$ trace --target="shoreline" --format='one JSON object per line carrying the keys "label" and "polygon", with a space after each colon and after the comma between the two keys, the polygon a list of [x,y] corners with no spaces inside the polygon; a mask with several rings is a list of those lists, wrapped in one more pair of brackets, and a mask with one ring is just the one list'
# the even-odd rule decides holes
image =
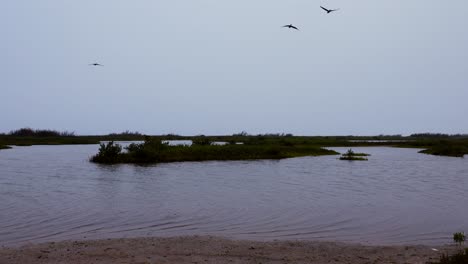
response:
{"label": "shoreline", "polygon": [[173,237],[124,238],[116,239],[88,240],[74,240],[23,245],[16,247],[0,247],[0,263],[78,263],[177,263],[257,263],[362,263],[425,263],[429,261],[438,261],[441,254],[456,252],[456,246],[448,245],[436,247],[438,251],[433,250],[434,247],[421,245],[374,246],[337,242],[305,241],[285,241],[281,240],[268,242],[262,241],[236,240],[211,236],[181,236]]}

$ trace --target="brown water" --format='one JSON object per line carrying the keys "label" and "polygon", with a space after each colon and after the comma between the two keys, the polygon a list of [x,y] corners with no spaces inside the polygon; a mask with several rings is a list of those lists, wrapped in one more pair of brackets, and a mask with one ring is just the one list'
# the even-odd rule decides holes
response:
{"label": "brown water", "polygon": [[[430,156],[417,153],[417,150],[379,147],[354,149],[372,154],[368,162],[351,162],[337,160],[337,156],[309,157],[271,161],[194,162],[165,164],[144,167],[129,165],[105,166],[89,163],[88,158],[97,151],[98,145],[80,146],[43,146],[21,147],[0,151],[0,245],[16,245],[28,242],[38,242],[70,239],[148,236],[197,235],[215,235],[233,238],[264,240],[283,239],[331,240],[372,244],[438,244],[449,243],[453,232],[468,231],[468,159]],[[346,148],[333,148],[344,153]]]}

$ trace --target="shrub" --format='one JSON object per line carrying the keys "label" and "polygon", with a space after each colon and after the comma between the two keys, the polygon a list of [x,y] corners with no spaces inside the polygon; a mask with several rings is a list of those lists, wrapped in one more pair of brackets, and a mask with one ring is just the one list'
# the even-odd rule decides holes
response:
{"label": "shrub", "polygon": [[342,155],[345,156],[354,156],[355,154],[353,150],[351,149],[350,149],[344,154]]}
{"label": "shrub", "polygon": [[453,234],[453,238],[454,242],[458,243],[461,247],[461,244],[465,242],[466,238],[465,234],[462,232],[458,232]]}
{"label": "shrub", "polygon": [[106,144],[101,142],[100,146],[98,154],[97,154],[91,158],[91,161],[95,162],[104,163],[116,163],[118,160],[119,156],[122,152],[122,148],[119,144],[115,144],[112,140]]}

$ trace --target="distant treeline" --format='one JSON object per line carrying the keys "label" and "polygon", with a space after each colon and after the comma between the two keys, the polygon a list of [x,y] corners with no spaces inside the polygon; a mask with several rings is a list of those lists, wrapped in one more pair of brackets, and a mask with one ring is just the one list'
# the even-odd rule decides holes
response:
{"label": "distant treeline", "polygon": [[414,134],[411,134],[410,137],[417,138],[468,138],[468,134],[451,134],[433,133],[418,133]]}
{"label": "distant treeline", "polygon": [[126,130],[126,131],[118,133],[112,133],[108,134],[108,136],[113,137],[117,137],[121,136],[126,137],[133,137],[131,136],[139,137],[144,135],[139,132],[135,131],[136,132],[132,132],[128,130]]}
{"label": "distant treeline", "polygon": [[84,137],[76,136],[74,132],[67,132],[69,131],[60,132],[55,130],[43,129],[22,128],[20,129],[11,131],[8,133],[0,133],[0,146],[20,146],[43,145],[55,145],[78,144],[97,144],[100,142],[96,140]]}
{"label": "distant treeline", "polygon": [[394,135],[356,136],[349,135],[339,136],[298,136],[288,133],[269,133],[253,135],[244,131],[230,135],[208,135],[186,136],[174,134],[156,135],[149,136],[138,132],[126,131],[118,133],[112,133],[105,135],[77,135],[73,132],[60,132],[55,130],[41,129],[22,128],[8,133],[0,133],[0,148],[6,148],[6,146],[53,145],[78,144],[98,144],[104,141],[144,141],[150,138],[163,141],[168,140],[191,140],[197,145],[211,145],[211,142],[225,142],[233,145],[240,144],[251,146],[267,145],[271,146],[300,147],[308,146],[320,147],[346,147],[369,146],[388,146],[425,149],[422,152],[427,154],[449,156],[462,157],[468,153],[468,134],[419,133],[411,134],[410,136]]}
{"label": "distant treeline", "polygon": [[242,137],[242,136],[246,137],[250,136],[267,137],[291,137],[294,135],[290,133],[271,133],[259,134],[255,135],[247,133],[246,131],[243,131],[239,133],[235,133],[231,136],[236,137]]}
{"label": "distant treeline", "polygon": [[75,136],[74,132],[69,132],[67,131],[61,132],[53,130],[45,130],[37,129],[25,128],[21,128],[21,129],[10,131],[9,133],[5,134],[0,134],[3,135],[19,137],[73,137]]}

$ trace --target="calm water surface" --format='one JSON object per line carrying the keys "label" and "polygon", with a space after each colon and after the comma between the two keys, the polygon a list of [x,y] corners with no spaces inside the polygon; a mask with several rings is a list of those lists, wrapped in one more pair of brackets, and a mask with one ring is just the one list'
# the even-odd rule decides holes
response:
{"label": "calm water surface", "polygon": [[[98,151],[98,145],[74,146],[43,146],[21,147],[0,151],[0,245],[15,245],[29,242],[120,237],[189,235],[215,235],[233,238],[264,240],[282,239],[295,240],[331,240],[372,244],[449,244],[452,232],[468,230],[468,159],[430,156],[417,153],[417,150],[379,147],[353,149],[373,154],[367,162],[337,161],[337,156],[309,157],[270,161],[197,162],[162,164],[147,167],[130,165],[103,166],[89,163],[87,159]],[[346,148],[333,148],[344,153]]]}

